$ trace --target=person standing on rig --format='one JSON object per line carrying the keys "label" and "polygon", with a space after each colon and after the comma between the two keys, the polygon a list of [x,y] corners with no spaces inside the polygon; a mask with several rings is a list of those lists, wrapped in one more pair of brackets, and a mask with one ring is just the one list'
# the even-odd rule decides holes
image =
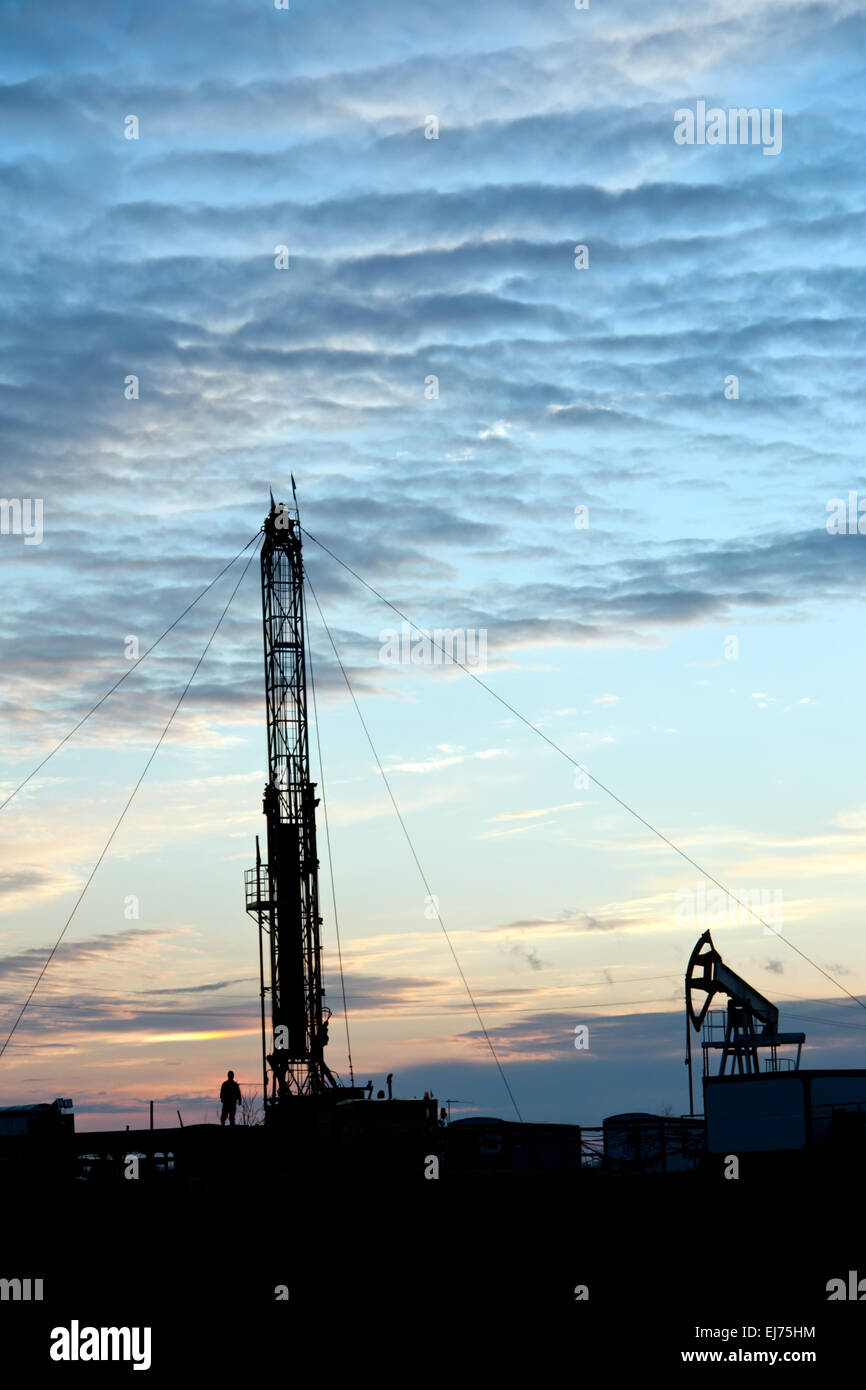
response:
{"label": "person standing on rig", "polygon": [[222,1104],[222,1110],[220,1124],[224,1125],[227,1118],[231,1126],[235,1126],[235,1111],[242,1098],[239,1086],[234,1079],[234,1072],[230,1069],[227,1074],[227,1078],[222,1084],[220,1091],[220,1100]]}

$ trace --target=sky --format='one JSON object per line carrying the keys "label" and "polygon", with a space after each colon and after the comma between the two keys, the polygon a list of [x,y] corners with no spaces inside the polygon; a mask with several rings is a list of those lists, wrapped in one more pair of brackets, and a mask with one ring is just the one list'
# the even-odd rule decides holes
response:
{"label": "sky", "polygon": [[[696,938],[707,928],[727,962],[782,1008],[782,1026],[807,1031],[804,1066],[864,1066],[866,958],[861,926],[866,826],[861,710],[862,497],[864,4],[842,0],[681,3],[414,0],[169,3],[8,3],[0,3],[0,300],[0,799],[8,795],[122,675],[125,682],[0,812],[0,1027],[5,1038],[46,962],[239,578],[237,595],[0,1062],[0,1104],[73,1097],[79,1129],[145,1125],[151,1098],[159,1125],[217,1118],[219,1083],[230,1066],[248,1094],[260,1084],[256,938],[243,904],[243,870],[254,862],[266,765],[258,567],[252,546],[139,666],[129,668],[257,533],[269,501],[298,483],[307,570],[427,880],[421,879],[312,600],[309,626],[336,894],[355,1080],[450,1100],[453,1113],[515,1115],[437,917],[438,911],[524,1119],[593,1123],[620,1111],[685,1112],[683,973]],[[317,544],[318,540],[421,627],[468,633],[477,673],[512,710],[452,664],[387,660],[400,619]],[[682,112],[746,108],[772,116],[776,141],[680,143]],[[331,1068],[349,1076],[326,841],[319,819]],[[725,900],[683,855],[773,918],[766,926]]]}

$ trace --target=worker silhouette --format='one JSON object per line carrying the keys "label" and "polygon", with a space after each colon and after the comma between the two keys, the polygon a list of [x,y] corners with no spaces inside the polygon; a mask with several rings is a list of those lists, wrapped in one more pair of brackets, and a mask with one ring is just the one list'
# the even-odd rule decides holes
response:
{"label": "worker silhouette", "polygon": [[235,1113],[237,1105],[241,1102],[241,1093],[238,1085],[234,1079],[234,1072],[230,1069],[227,1074],[227,1078],[222,1084],[220,1091],[220,1100],[222,1104],[222,1110],[220,1124],[224,1125],[227,1118],[231,1126],[235,1126]]}

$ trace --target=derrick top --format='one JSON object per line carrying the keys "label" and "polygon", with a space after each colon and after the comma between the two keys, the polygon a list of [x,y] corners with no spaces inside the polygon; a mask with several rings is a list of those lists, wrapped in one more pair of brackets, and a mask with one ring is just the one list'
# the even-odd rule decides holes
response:
{"label": "derrick top", "polygon": [[263,530],[266,537],[273,539],[284,539],[288,536],[299,536],[300,532],[299,513],[296,505],[291,507],[283,502],[274,502],[271,496],[271,508],[264,521]]}

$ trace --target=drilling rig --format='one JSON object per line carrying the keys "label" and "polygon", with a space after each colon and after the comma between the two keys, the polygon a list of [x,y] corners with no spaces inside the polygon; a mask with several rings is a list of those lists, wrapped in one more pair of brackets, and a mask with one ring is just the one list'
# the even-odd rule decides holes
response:
{"label": "drilling rig", "polygon": [[[257,836],[256,866],[245,873],[246,911],[258,921],[262,1036],[262,1074],[266,1122],[297,1107],[297,1099],[318,1097],[320,1106],[339,1099],[362,1098],[364,1090],[341,1085],[325,1061],[329,1016],[322,979],[315,808],[318,804],[310,774],[306,678],[306,625],[301,530],[297,508],[274,503],[272,493],[270,511],[264,522],[261,567],[268,758],[268,780],[262,801],[267,830],[267,862],[263,864]],[[266,1017],[268,996],[270,1001],[270,1029]]]}

